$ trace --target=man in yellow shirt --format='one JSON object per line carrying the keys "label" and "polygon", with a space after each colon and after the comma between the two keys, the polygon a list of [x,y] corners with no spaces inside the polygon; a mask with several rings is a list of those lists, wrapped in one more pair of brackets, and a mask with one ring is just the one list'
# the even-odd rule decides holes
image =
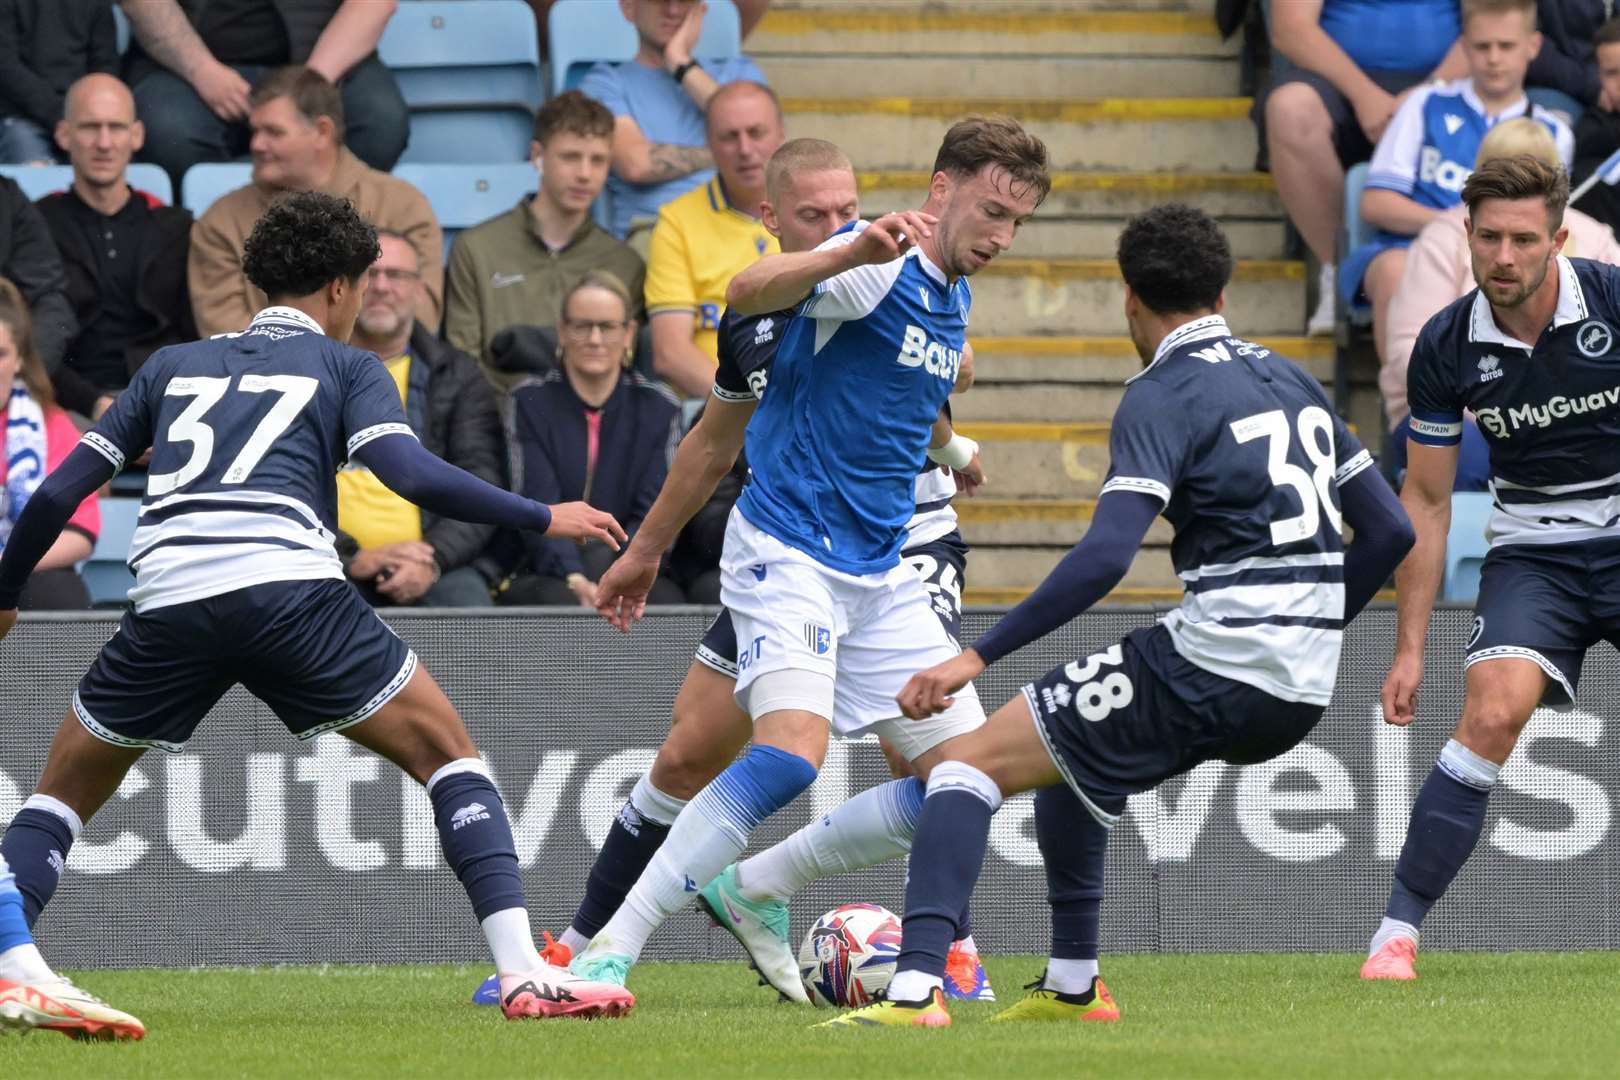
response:
{"label": "man in yellow shirt", "polygon": [[743,81],[726,84],[709,99],[706,115],[706,139],[718,170],[714,179],[665,205],[660,211],[648,253],[645,298],[652,334],[654,371],[685,395],[702,399],[710,394],[717,360],[717,333],[727,285],[737,272],[764,255],[778,252],[777,242],[759,221],[765,195],[765,165],[786,137],[777,95],[760,83]]}

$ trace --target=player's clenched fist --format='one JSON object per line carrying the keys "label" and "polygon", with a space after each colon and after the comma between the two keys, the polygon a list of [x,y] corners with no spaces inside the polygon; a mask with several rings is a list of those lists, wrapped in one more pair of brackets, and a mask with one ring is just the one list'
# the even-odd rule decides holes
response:
{"label": "player's clenched fist", "polygon": [[884,215],[871,222],[848,248],[852,265],[880,264],[889,262],[903,254],[923,238],[931,235],[931,227],[939,221],[935,216],[918,211],[903,211]]}
{"label": "player's clenched fist", "polygon": [[896,698],[904,716],[913,720],[921,720],[944,711],[954,703],[954,694],[984,670],[985,664],[977,652],[970,648],[950,659],[912,676]]}
{"label": "player's clenched fist", "polygon": [[1386,723],[1398,726],[1407,726],[1415,718],[1416,696],[1423,674],[1422,657],[1418,656],[1397,656],[1383,686],[1381,694],[1383,717]]}
{"label": "player's clenched fist", "polygon": [[614,551],[620,550],[621,542],[628,540],[626,532],[611,514],[597,509],[584,502],[571,502],[549,506],[553,520],[544,535],[585,541],[596,540],[604,542]]}

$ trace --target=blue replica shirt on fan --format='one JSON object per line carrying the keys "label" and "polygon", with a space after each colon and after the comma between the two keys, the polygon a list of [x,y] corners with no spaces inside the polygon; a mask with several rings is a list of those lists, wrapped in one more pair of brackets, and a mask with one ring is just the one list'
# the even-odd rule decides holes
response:
{"label": "blue replica shirt on fan", "polygon": [[[770,372],[770,387],[749,425],[746,450],[754,477],[737,504],[740,512],[758,528],[835,570],[860,575],[883,572],[896,564],[917,504],[914,482],[924,466],[931,427],[953,387],[965,343],[971,295],[965,278],[952,281],[917,249],[888,263],[854,268],[820,284],[789,321]],[[867,223],[855,222],[822,244],[822,249],[852,243]]]}
{"label": "blue replica shirt on fan", "polygon": [[244,333],[161,349],[142,366],[128,388],[82,441],[119,468],[151,447],[150,472],[128,561],[137,578],[129,597],[140,612],[212,596],[262,582],[344,577],[333,543],[337,526],[335,471],[360,447],[384,434],[412,435],[395,382],[375,356],[325,336],[316,322],[294,308],[270,307],[260,312]]}
{"label": "blue replica shirt on fan", "polygon": [[1498,328],[1487,299],[1477,290],[1447,306],[1425,325],[1414,347],[1408,372],[1412,441],[1431,446],[1454,446],[1461,442],[1464,410],[1473,411],[1488,447],[1495,507],[1486,532],[1492,544],[1554,544],[1620,537],[1620,269],[1589,260],[1557,258],[1559,298],[1551,326],[1532,344],[1513,339]]}
{"label": "blue replica shirt on fan", "polygon": [[1161,499],[1174,532],[1172,559],[1185,591],[1182,605],[1164,620],[1178,654],[1196,666],[1290,701],[1327,705],[1337,676],[1344,621],[1344,546],[1337,488],[1371,465],[1372,459],[1333,411],[1319,384],[1292,361],[1232,335],[1223,318],[1211,315],[1185,324],[1163,340],[1151,364],[1131,379],[1110,427],[1111,469],[1101,492],[1136,491]]}

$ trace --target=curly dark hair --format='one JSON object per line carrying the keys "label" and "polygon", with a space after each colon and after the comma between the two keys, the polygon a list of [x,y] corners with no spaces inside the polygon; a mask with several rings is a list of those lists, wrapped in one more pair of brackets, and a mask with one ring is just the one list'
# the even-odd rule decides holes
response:
{"label": "curly dark hair", "polygon": [[1118,240],[1117,258],[1125,282],[1148,308],[1158,314],[1199,312],[1213,308],[1232,275],[1234,265],[1229,243],[1217,223],[1205,212],[1178,202],[1156,206],[1129,219]]}
{"label": "curly dark hair", "polygon": [[355,283],[381,255],[376,231],[347,199],[316,192],[300,192],[280,198],[257,220],[244,245],[244,269],[248,279],[272,301],[311,295],[338,277]]}

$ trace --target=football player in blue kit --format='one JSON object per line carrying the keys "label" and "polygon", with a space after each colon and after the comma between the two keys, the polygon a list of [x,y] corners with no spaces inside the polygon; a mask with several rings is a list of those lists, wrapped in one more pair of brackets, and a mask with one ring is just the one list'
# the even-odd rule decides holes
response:
{"label": "football player in blue kit", "polygon": [[1482,832],[1490,791],[1536,706],[1570,706],[1587,649],[1602,639],[1620,645],[1620,315],[1620,272],[1607,265],[1561,256],[1569,181],[1563,170],[1530,155],[1488,161],[1463,187],[1475,290],[1434,315],[1418,337],[1407,376],[1412,415],[1408,470],[1401,497],[1416,527],[1417,545],[1397,573],[1398,627],[1396,653],[1381,696],[1385,722],[1411,724],[1423,673],[1426,630],[1442,576],[1464,411],[1473,411],[1489,448],[1494,501],[1473,629],[1464,652],[1465,696],[1457,727],[1416,796],[1386,909],[1360,974],[1367,979],[1412,979],[1420,925],[1469,857]]}
{"label": "football player in blue kit", "polygon": [[[992,815],[1006,795],[1035,789],[1036,836],[1046,863],[1053,927],[1051,960],[1030,994],[996,1019],[1117,1021],[1119,1012],[1098,975],[1099,915],[1107,839],[1130,797],[1213,758],[1249,764],[1284,754],[1320,721],[1334,688],[1344,626],[1373,596],[1413,542],[1409,521],[1370,457],[1333,411],[1320,385],[1294,362],[1233,334],[1220,313],[1233,264],[1227,240],[1208,215],[1186,206],[1166,204],[1130,220],[1118,241],[1127,323],[1145,368],[1131,379],[1110,427],[1111,465],[1088,533],[1033,593],[961,655],[913,676],[898,696],[906,716],[922,719],[952,708],[964,687],[988,665],[1074,619],[1121,581],[1156,515],[1173,525],[1172,559],[1185,591],[1182,604],[1159,625],[1130,633],[1123,642],[1049,672],[948,749],[949,759],[933,768],[911,854],[902,949],[886,1000],[838,1018],[834,1024],[944,1026],[951,1022],[939,990],[953,918],[978,877]],[[1347,520],[1357,539],[1346,549],[1340,531]]]}
{"label": "football player in blue kit", "polygon": [[288,197],[266,210],[244,245],[245,273],[271,300],[244,332],[157,351],[93,429],[30,498],[0,558],[0,636],[12,627],[22,584],[81,500],[150,448],[150,470],[129,560],[136,577],[129,610],[80,683],[37,786],[0,841],[31,926],[56,889],[60,869],[83,825],[115,791],[129,769],[150,747],[177,754],[218,698],[238,682],[265,702],[299,740],[336,731],[393,762],[427,787],[446,860],[461,879],[497,965],[506,1017],[617,1016],[634,1004],[622,988],[580,979],[541,960],[534,946],[512,834],[499,792],[455,710],[417,658],[347,583],[333,547],[337,518],[335,471],[349,457],[362,463],[396,494],[444,516],[616,544],[625,534],[611,516],[580,503],[546,506],[490,486],[423,449],[407,423],[399,391],[376,356],[347,345],[379,247],[374,228],[344,199],[309,192]]}

